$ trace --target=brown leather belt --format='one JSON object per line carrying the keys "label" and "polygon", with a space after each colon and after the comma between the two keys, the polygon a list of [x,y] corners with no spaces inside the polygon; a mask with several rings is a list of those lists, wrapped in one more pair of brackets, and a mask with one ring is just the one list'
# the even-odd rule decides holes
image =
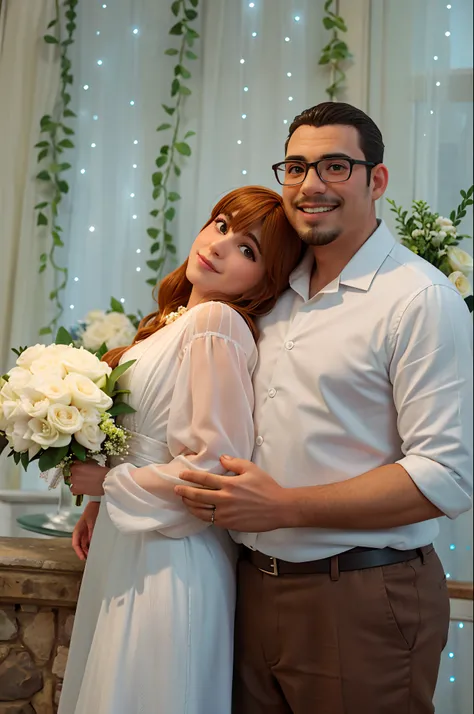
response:
{"label": "brown leather belt", "polygon": [[433,546],[429,545],[420,548],[402,551],[387,547],[382,549],[375,549],[358,547],[335,556],[318,560],[298,563],[281,560],[244,547],[242,557],[251,563],[262,572],[272,576],[287,575],[320,574],[332,574],[335,566],[338,572],[358,570],[383,566],[413,560],[419,558],[423,560],[426,555],[433,550]]}

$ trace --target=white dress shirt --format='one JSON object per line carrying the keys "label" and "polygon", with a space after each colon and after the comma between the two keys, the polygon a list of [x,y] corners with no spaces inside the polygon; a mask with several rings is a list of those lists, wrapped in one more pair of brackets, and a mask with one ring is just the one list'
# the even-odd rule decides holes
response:
{"label": "white dress shirt", "polygon": [[[260,324],[259,360],[254,377],[256,435],[253,461],[284,487],[300,487],[340,482],[387,464],[398,463],[406,470],[422,493],[448,517],[454,518],[471,507],[472,479],[472,327],[469,312],[458,291],[442,273],[395,241],[383,221],[334,281],[308,300],[313,254],[310,249],[291,277],[290,288]],[[357,546],[408,549],[430,544],[439,532],[437,519],[378,531],[307,528],[285,529],[261,533],[232,533],[235,540],[266,554],[294,562],[322,559]]]}

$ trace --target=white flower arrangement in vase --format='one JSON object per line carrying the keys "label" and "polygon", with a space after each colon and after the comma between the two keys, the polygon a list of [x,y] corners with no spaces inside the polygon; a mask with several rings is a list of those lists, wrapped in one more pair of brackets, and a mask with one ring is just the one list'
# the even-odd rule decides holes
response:
{"label": "white flower arrangement in vase", "polygon": [[474,185],[466,191],[460,191],[462,200],[458,207],[450,213],[449,219],[432,212],[430,206],[424,201],[412,201],[412,215],[408,216],[408,211],[396,205],[392,199],[387,199],[392,211],[396,214],[397,231],[401,239],[402,244],[443,272],[456,287],[464,299],[470,311],[473,312],[473,292],[471,283],[469,278],[473,270],[473,259],[467,252],[458,247],[459,241],[463,239],[471,238],[471,236],[458,233],[458,228],[462,220],[466,215],[466,209],[474,203],[473,199]]}

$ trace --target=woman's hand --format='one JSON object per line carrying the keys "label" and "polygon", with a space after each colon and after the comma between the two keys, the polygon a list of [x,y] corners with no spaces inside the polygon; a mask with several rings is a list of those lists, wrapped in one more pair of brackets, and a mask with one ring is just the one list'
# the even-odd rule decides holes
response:
{"label": "woman's hand", "polygon": [[103,487],[103,482],[107,474],[110,469],[107,467],[103,467],[91,460],[85,462],[75,461],[71,467],[71,475],[70,479],[71,485],[71,491],[73,495],[78,495],[101,496],[104,494]]}
{"label": "woman's hand", "polygon": [[100,502],[89,502],[85,508],[84,511],[74,529],[72,537],[72,545],[75,552],[79,559],[83,561],[87,559],[90,544],[93,532],[98,515],[100,506]]}

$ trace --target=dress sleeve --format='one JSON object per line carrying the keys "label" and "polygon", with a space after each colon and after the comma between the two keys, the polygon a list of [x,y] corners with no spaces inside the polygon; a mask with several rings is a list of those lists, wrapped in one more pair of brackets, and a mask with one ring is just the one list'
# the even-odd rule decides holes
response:
{"label": "dress sleeve", "polygon": [[[118,529],[126,533],[157,531],[171,538],[185,537],[204,530],[208,525],[190,514],[174,491],[174,485],[185,483],[178,476],[185,469],[203,470],[223,474],[224,470],[219,460],[222,454],[250,458],[254,444],[252,372],[256,361],[256,347],[249,329],[240,315],[227,305],[212,302],[194,308],[195,314],[189,318],[184,344],[180,357],[181,362],[171,403],[167,434],[168,447],[173,459],[167,464],[153,464],[138,469],[131,464],[121,464],[109,471],[104,484],[105,497],[109,516]],[[146,470],[153,481],[152,492],[144,489],[134,480],[134,474]]]}

